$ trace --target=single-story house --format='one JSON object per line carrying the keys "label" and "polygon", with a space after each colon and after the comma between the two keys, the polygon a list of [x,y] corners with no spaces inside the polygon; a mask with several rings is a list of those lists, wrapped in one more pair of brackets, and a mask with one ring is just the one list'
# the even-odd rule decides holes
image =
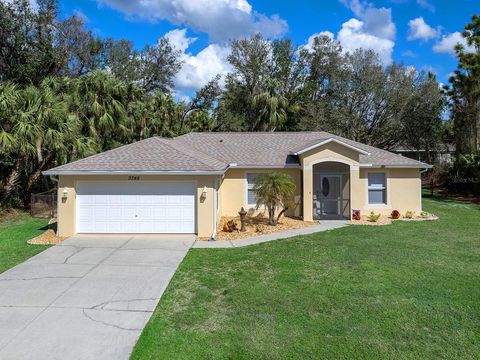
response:
{"label": "single-story house", "polygon": [[219,133],[191,133],[171,139],[158,137],[153,137],[76,161],[45,171],[45,175],[58,176],[58,232],[62,237],[80,233],[192,233],[202,237],[215,237],[216,223],[221,216],[235,216],[242,207],[252,212],[256,211],[253,187],[258,174],[274,171],[286,173],[292,177],[296,185],[296,208],[291,210],[291,215],[300,216],[306,221],[326,219],[350,219],[353,210],[360,210],[363,215],[372,211],[388,214],[394,209],[404,212],[409,211],[421,212],[421,172],[430,165],[396,154],[324,132],[311,132]]}

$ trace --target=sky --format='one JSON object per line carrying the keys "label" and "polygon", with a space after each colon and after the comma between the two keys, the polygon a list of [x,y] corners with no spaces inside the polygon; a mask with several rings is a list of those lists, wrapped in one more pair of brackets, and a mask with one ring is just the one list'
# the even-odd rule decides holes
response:
{"label": "sky", "polygon": [[99,37],[123,38],[131,40],[139,49],[148,44],[155,44],[158,38],[166,36],[182,54],[183,66],[175,79],[177,96],[190,96],[217,74],[225,74],[231,69],[227,61],[230,40],[246,37],[259,32],[268,39],[289,38],[297,45],[306,47],[316,34],[325,34],[338,40],[346,52],[360,47],[375,50],[385,65],[397,62],[435,73],[440,83],[448,83],[448,78],[457,65],[453,50],[455,44],[463,41],[460,33],[473,14],[480,14],[480,0],[385,0],[381,1],[339,0],[319,1],[307,0],[111,0],[60,0],[61,16],[67,17],[75,14],[84,18],[87,26]]}

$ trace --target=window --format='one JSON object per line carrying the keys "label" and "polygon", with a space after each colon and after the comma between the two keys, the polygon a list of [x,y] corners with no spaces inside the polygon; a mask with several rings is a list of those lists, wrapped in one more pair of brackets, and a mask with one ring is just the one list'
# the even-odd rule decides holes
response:
{"label": "window", "polygon": [[247,204],[250,205],[255,205],[256,203],[256,195],[253,189],[254,187],[256,178],[260,175],[262,174],[258,173],[247,173]]}
{"label": "window", "polygon": [[368,204],[386,204],[386,178],[385,173],[368,173]]}

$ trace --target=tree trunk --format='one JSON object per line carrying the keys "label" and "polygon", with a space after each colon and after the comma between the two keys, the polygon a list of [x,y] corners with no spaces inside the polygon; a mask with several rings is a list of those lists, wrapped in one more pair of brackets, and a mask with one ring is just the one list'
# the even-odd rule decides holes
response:
{"label": "tree trunk", "polygon": [[275,205],[270,205],[268,206],[269,218],[269,225],[274,226],[276,225],[275,216]]}
{"label": "tree trunk", "polygon": [[42,178],[42,171],[43,171],[49,166],[52,161],[54,157],[54,156],[53,152],[50,152],[44,157],[42,161],[37,167],[34,172],[30,175],[24,193],[24,201],[29,201],[30,197],[31,196],[29,196],[33,188]]}
{"label": "tree trunk", "polygon": [[276,224],[277,224],[280,218],[288,209],[288,207],[286,207],[282,209],[278,215],[276,220]]}
{"label": "tree trunk", "polygon": [[0,205],[4,205],[7,200],[11,197],[15,190],[17,184],[20,178],[24,162],[24,160],[22,157],[18,157],[12,169],[5,182],[5,186],[3,188],[0,192]]}

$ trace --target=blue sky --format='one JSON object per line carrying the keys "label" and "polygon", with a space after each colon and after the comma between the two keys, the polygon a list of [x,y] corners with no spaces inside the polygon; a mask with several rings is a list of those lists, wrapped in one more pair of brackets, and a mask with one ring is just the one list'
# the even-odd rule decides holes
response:
{"label": "blue sky", "polygon": [[60,0],[62,16],[69,16],[75,13],[85,17],[88,27],[101,37],[125,38],[133,41],[136,47],[140,48],[147,44],[154,44],[159,37],[167,36],[183,54],[184,66],[175,80],[179,94],[190,94],[197,89],[217,73],[226,73],[230,68],[226,60],[229,50],[227,40],[247,36],[258,31],[268,38],[290,37],[297,45],[306,45],[313,34],[323,33],[336,38],[347,51],[359,47],[376,49],[384,63],[399,62],[436,73],[440,82],[447,83],[449,74],[456,68],[456,60],[452,53],[454,44],[462,40],[459,33],[475,12],[480,14],[480,2],[476,0],[437,1],[429,0],[389,0],[379,1],[341,0],[320,1],[306,0],[285,1],[273,0],[169,0]]}

